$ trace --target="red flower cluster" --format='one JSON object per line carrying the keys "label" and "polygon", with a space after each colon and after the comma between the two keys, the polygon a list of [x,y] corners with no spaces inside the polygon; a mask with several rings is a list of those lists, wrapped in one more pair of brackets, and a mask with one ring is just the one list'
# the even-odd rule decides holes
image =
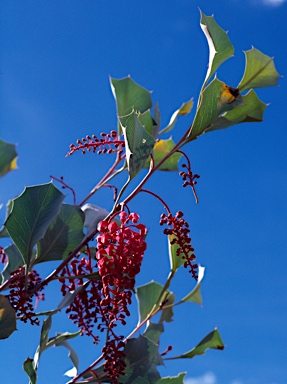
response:
{"label": "red flower cluster", "polygon": [[36,296],[36,300],[44,299],[44,294],[40,294],[38,291],[32,294],[29,292],[42,281],[37,271],[33,270],[28,273],[27,280],[27,287],[25,287],[26,280],[25,271],[25,267],[20,267],[19,269],[11,273],[11,278],[9,299],[16,312],[20,319],[26,323],[29,320],[32,325],[40,325],[39,319],[35,316],[33,303],[33,296]]}
{"label": "red flower cluster", "polygon": [[[64,297],[68,292],[72,292],[80,288],[79,292],[75,297],[73,301],[68,308],[66,312],[69,313],[69,317],[81,330],[81,335],[85,334],[93,338],[96,345],[99,341],[99,337],[93,334],[93,329],[99,318],[101,318],[100,309],[100,304],[101,296],[100,292],[102,287],[100,282],[95,279],[91,279],[85,289],[83,286],[85,280],[85,276],[95,272],[96,265],[92,265],[91,257],[83,257],[79,260],[75,259],[70,262],[70,265],[65,267],[62,271],[61,276],[64,276],[59,280],[62,284],[61,291]],[[67,278],[68,284],[64,283]],[[74,277],[78,276],[78,278]]]}
{"label": "red flower cluster", "polygon": [[[146,246],[145,237],[148,229],[142,224],[138,223],[139,217],[136,213],[128,214],[120,212],[120,225],[115,222],[111,222],[104,220],[98,224],[98,229],[96,262],[92,263],[92,258],[88,255],[79,260],[75,259],[71,261],[69,266],[66,266],[62,272],[60,281],[62,285],[61,292],[65,295],[83,286],[86,275],[94,274],[94,277],[89,279],[89,283],[77,294],[73,302],[68,309],[69,317],[82,329],[82,333],[93,337],[95,344],[99,342],[99,337],[93,334],[93,328],[97,322],[97,328],[100,332],[107,331],[107,341],[102,351],[105,361],[105,371],[113,383],[118,383],[117,379],[124,372],[125,366],[123,349],[125,345],[123,341],[123,336],[117,336],[113,331],[118,322],[125,325],[125,317],[131,315],[127,307],[131,303],[132,291],[135,285],[135,277],[139,273]],[[99,276],[95,275],[98,268]],[[64,283],[67,279],[69,284]]]}
{"label": "red flower cluster", "polygon": [[138,224],[139,214],[133,213],[128,215],[125,211],[119,214],[121,223],[119,226],[116,222],[101,221],[98,225],[98,229],[100,233],[97,238],[98,245],[97,246],[98,250],[96,256],[98,263],[99,273],[102,279],[103,288],[102,289],[103,300],[101,302],[101,307],[106,319],[108,319],[108,328],[111,335],[103,351],[104,356],[106,361],[105,368],[109,377],[116,383],[119,375],[123,374],[125,367],[122,337],[118,337],[114,334],[113,329],[117,321],[126,324],[125,317],[130,315],[128,307],[131,302],[132,291],[135,285],[135,276],[139,273],[144,253],[146,249],[146,244],[145,239],[147,232],[145,225]]}
{"label": "red flower cluster", "polygon": [[7,260],[7,255],[6,255],[3,247],[1,245],[0,247],[0,263],[5,264]]}
{"label": "red flower cluster", "polygon": [[185,268],[189,267],[190,268],[189,272],[192,274],[193,278],[197,279],[197,271],[198,265],[193,263],[194,259],[195,261],[194,249],[191,244],[191,239],[189,236],[190,230],[189,225],[183,218],[183,213],[179,210],[174,217],[170,212],[168,215],[165,214],[161,214],[160,225],[167,225],[170,227],[164,229],[164,234],[174,236],[172,244],[176,244],[180,247],[177,250],[177,256],[181,257],[185,259],[184,266]]}
{"label": "red flower cluster", "polygon": [[96,135],[92,135],[92,137],[88,135],[84,138],[77,140],[77,145],[73,144],[70,145],[70,152],[66,156],[72,155],[76,151],[81,150],[84,155],[88,150],[88,152],[92,151],[94,153],[101,154],[115,152],[122,152],[125,144],[124,140],[119,140],[117,132],[113,130],[108,134],[103,132],[99,135],[103,138],[99,139]]}

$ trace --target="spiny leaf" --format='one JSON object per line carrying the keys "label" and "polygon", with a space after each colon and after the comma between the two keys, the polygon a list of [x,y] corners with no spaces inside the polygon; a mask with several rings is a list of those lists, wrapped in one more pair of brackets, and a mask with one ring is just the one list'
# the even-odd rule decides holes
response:
{"label": "spiny leaf", "polygon": [[204,83],[204,87],[212,76],[223,62],[233,56],[234,52],[234,48],[231,43],[228,37],[226,32],[216,23],[213,16],[207,16],[202,12],[200,10],[201,18],[200,25],[207,39],[209,47],[209,60],[208,69]]}
{"label": "spiny leaf", "polygon": [[235,108],[239,105],[243,104],[242,98],[239,93],[238,89],[228,86],[216,78],[203,90],[199,106],[193,123],[188,137],[188,141],[194,140],[200,135],[205,132],[206,129],[215,122],[218,117],[224,113]]}
{"label": "spiny leaf", "polygon": [[215,330],[209,333],[196,347],[189,351],[179,356],[171,358],[166,358],[163,360],[170,360],[184,358],[192,358],[197,355],[201,355],[205,353],[207,349],[216,349],[223,350],[224,346],[219,333],[216,328]]}
{"label": "spiny leaf", "polygon": [[30,187],[26,187],[22,194],[13,200],[12,209],[4,224],[10,236],[19,250],[25,263],[30,267],[30,261],[33,249],[33,248],[44,236],[48,227],[60,211],[62,201],[66,197],[51,183]]}
{"label": "spiny leaf", "polygon": [[184,379],[186,375],[186,373],[181,373],[176,376],[173,376],[159,379],[155,384],[184,384]]}
{"label": "spiny leaf", "polygon": [[15,145],[13,144],[8,143],[0,139],[0,177],[1,177],[8,173],[9,171],[14,170],[17,168],[16,159],[17,161],[17,153],[15,149]]}
{"label": "spiny leaf", "polygon": [[37,376],[36,371],[33,364],[33,360],[34,359],[28,358],[24,361],[23,365],[23,369],[27,374],[29,378],[30,379],[29,384],[36,384],[37,380]]}
{"label": "spiny leaf", "polygon": [[[163,286],[153,281],[145,285],[141,286],[136,289],[136,296],[138,301],[139,311],[139,323],[146,319],[149,314],[156,311],[159,307],[159,302],[160,296],[163,292]],[[173,313],[172,306],[167,307],[166,309],[163,305],[162,312],[160,323],[164,321],[168,322],[172,322]],[[166,295],[160,299],[162,300],[167,299],[167,305],[170,305],[174,303],[175,297],[172,292],[166,291]]]}
{"label": "spiny leaf", "polygon": [[273,58],[268,56],[264,54],[260,51],[253,47],[252,49],[245,52],[246,62],[245,67],[245,71],[243,77],[238,86],[241,92],[242,91],[252,88],[264,87],[273,86],[278,84],[278,79],[280,76],[275,67]]}
{"label": "spiny leaf", "polygon": [[16,329],[16,313],[8,298],[9,297],[3,296],[5,295],[0,295],[0,339],[5,339],[9,337]]}
{"label": "spiny leaf", "polygon": [[8,261],[6,262],[3,270],[0,277],[0,284],[2,284],[6,281],[10,279],[11,276],[10,273],[16,270],[24,264],[23,259],[18,249],[15,245],[16,244],[12,244],[10,245],[4,249],[4,251],[8,258]]}
{"label": "spiny leaf", "polygon": [[140,171],[144,166],[147,159],[150,155],[153,149],[155,142],[153,138],[145,129],[141,124],[139,120],[138,114],[133,111],[132,113],[127,116],[120,118],[120,121],[124,135],[125,139],[126,156],[127,160],[130,179],[133,179]]}
{"label": "spiny leaf", "polygon": [[119,382],[123,383],[131,383],[135,384],[152,383],[156,382],[160,377],[156,367],[158,360],[158,349],[154,343],[145,337],[140,335],[138,338],[129,339],[124,350],[126,357],[125,361],[127,365],[125,369],[125,375],[119,377]]}
{"label": "spiny leaf", "polygon": [[78,206],[66,204],[62,204],[59,214],[57,216],[49,226],[44,236],[37,245],[37,263],[55,260],[64,260],[73,249],[75,249],[84,238],[83,228],[84,224],[84,213]]}
{"label": "spiny leaf", "polygon": [[151,96],[150,92],[133,81],[130,77],[127,77],[119,80],[111,78],[110,81],[112,91],[116,100],[117,106],[117,111],[118,117],[121,117],[130,114],[133,110],[138,112],[143,113],[148,110],[152,107],[152,103]]}
{"label": "spiny leaf", "polygon": [[193,302],[197,304],[202,305],[202,298],[200,290],[202,280],[204,276],[204,272],[205,268],[200,266],[198,266],[198,276],[197,283],[193,290],[180,301],[183,302]]}
{"label": "spiny leaf", "polygon": [[254,90],[250,90],[246,95],[242,96],[243,104],[238,106],[232,110],[225,113],[221,116],[216,119],[210,126],[206,128],[205,132],[209,132],[215,130],[224,129],[236,124],[248,122],[261,122],[263,119],[263,114],[267,105],[260,100]]}
{"label": "spiny leaf", "polygon": [[40,356],[45,349],[47,349],[47,342],[48,344],[49,337],[48,335],[52,325],[52,316],[48,316],[43,322],[43,324],[41,328],[40,338],[40,342],[38,347],[34,356],[34,365],[36,371],[38,368]]}

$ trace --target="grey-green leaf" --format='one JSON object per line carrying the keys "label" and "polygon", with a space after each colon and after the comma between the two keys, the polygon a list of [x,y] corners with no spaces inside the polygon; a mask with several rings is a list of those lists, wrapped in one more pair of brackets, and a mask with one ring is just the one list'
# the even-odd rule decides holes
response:
{"label": "grey-green leaf", "polygon": [[216,23],[213,16],[207,16],[202,12],[200,10],[201,18],[200,25],[207,39],[209,47],[209,60],[208,69],[204,83],[204,87],[212,76],[223,62],[233,56],[234,52],[234,48],[231,43],[228,37],[226,32]]}
{"label": "grey-green leaf", "polygon": [[124,135],[125,140],[126,156],[127,160],[130,179],[133,179],[140,171],[143,168],[153,149],[155,142],[154,138],[150,135],[140,123],[138,114],[134,111],[127,116],[120,118],[120,122]]}
{"label": "grey-green leaf", "polygon": [[59,214],[57,216],[49,226],[44,236],[37,245],[37,263],[55,260],[64,260],[72,250],[76,248],[84,238],[83,228],[84,226],[84,220],[85,216],[83,212],[78,206],[66,204],[62,204]]}
{"label": "grey-green leaf", "polygon": [[27,374],[29,378],[30,379],[29,384],[36,384],[37,380],[37,376],[36,371],[33,364],[33,360],[34,359],[28,358],[24,361],[23,365],[23,369]]}
{"label": "grey-green leaf", "polygon": [[130,114],[133,110],[137,112],[143,113],[148,110],[152,107],[152,103],[151,96],[150,92],[145,89],[135,82],[129,77],[127,77],[119,80],[111,78],[110,80],[111,86],[117,105],[117,113],[119,117],[121,117]]}
{"label": "grey-green leaf", "polygon": [[189,351],[179,356],[164,359],[164,360],[168,360],[186,358],[192,358],[197,355],[201,355],[205,353],[207,349],[215,349],[222,350],[224,349],[224,345],[222,341],[219,333],[217,329],[215,329],[206,336],[196,347]]}
{"label": "grey-green leaf", "polygon": [[33,249],[33,248],[44,236],[50,224],[58,214],[60,210],[62,201],[66,197],[51,183],[40,185],[30,187],[26,187],[22,194],[13,200],[12,208],[10,214],[4,224],[10,236],[19,250],[25,263],[30,267],[30,261]]}
{"label": "grey-green leaf", "polygon": [[253,47],[252,49],[245,52],[246,62],[245,67],[245,71],[243,77],[238,86],[241,92],[242,91],[252,88],[264,87],[273,86],[278,84],[278,79],[280,76],[275,67],[273,58],[268,56],[264,54],[260,51]]}
{"label": "grey-green leaf", "polygon": [[18,249],[15,245],[16,244],[12,244],[10,245],[4,249],[4,251],[8,258],[8,261],[6,262],[2,272],[0,276],[0,284],[2,284],[6,281],[9,280],[11,272],[15,271],[16,270],[24,264],[22,257]]}

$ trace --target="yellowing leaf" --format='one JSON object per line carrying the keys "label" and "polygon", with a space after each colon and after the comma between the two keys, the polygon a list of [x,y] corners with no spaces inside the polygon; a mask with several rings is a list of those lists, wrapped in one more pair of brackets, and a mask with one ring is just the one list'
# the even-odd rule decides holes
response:
{"label": "yellowing leaf", "polygon": [[4,339],[9,337],[16,329],[16,314],[14,309],[10,303],[9,299],[5,296],[4,295],[0,295],[0,339]]}

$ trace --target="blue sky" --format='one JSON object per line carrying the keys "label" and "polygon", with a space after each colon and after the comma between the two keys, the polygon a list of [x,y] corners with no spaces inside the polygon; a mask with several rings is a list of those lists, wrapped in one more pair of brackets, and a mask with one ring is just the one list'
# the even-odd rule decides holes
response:
{"label": "blue sky", "polygon": [[[85,135],[109,131],[116,127],[116,112],[108,77],[122,78],[130,74],[135,81],[153,92],[153,102],[159,101],[163,126],[167,124],[173,112],[192,96],[196,100],[205,75],[208,59],[208,46],[199,25],[199,6],[206,15],[214,14],[219,25],[229,32],[229,37],[235,48],[235,57],[226,62],[218,71],[219,78],[235,88],[244,71],[244,51],[253,46],[274,58],[278,72],[286,76],[287,2],[266,0],[233,0],[212,2],[203,0],[151,1],[80,0],[68,1],[2,0],[0,4],[1,22],[1,72],[0,137],[6,141],[17,143],[19,169],[0,180],[1,222],[5,218],[5,202],[21,193],[25,185],[34,185],[50,181],[49,175],[64,176],[67,183],[75,187],[79,202],[101,177],[110,163],[108,158],[76,154],[69,158],[65,158],[69,145]],[[194,172],[201,174],[198,186],[199,204],[195,205],[191,192],[180,188],[181,182],[177,174],[160,173],[148,184],[149,188],[162,195],[174,211],[183,210],[190,223],[193,242],[199,263],[207,268],[202,288],[203,308],[190,304],[176,310],[174,324],[168,324],[162,342],[162,350],[172,343],[174,355],[189,350],[214,328],[218,327],[226,347],[224,351],[208,351],[206,355],[189,361],[168,362],[161,372],[163,376],[188,370],[189,384],[287,384],[286,322],[287,318],[286,241],[287,218],[286,107],[286,77],[279,79],[280,86],[259,90],[258,95],[268,105],[263,123],[242,125],[205,135],[186,147]],[[147,253],[138,285],[154,279],[163,284],[168,273],[167,244],[157,223],[163,208],[145,196],[134,201],[130,209],[138,211],[150,228]],[[28,356],[32,357],[38,344],[39,329],[20,324],[17,331],[7,340],[1,341],[1,381],[13,384],[28,382],[21,368],[22,363]],[[40,361],[39,384],[66,383],[63,373],[71,367],[66,350],[59,348],[44,353]],[[94,359],[99,351],[90,341],[79,338],[71,342],[79,355],[82,369]],[[172,289],[178,298],[190,291],[193,283],[188,274],[182,271]],[[76,331],[72,324],[61,314],[54,321],[52,332]],[[95,196],[90,202],[108,209],[112,206],[111,195],[105,191]],[[173,135],[175,141],[192,121],[192,115],[180,119]],[[56,285],[47,300],[43,307],[55,307]],[[39,270],[44,277],[54,266],[42,265]],[[131,316],[130,329],[136,324],[136,316]]]}

